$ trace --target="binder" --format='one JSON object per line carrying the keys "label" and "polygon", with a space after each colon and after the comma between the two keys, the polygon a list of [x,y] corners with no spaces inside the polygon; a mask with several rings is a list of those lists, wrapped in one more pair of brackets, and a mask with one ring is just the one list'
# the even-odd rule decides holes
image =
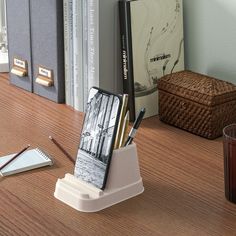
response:
{"label": "binder", "polygon": [[65,100],[64,61],[64,53],[63,20],[63,0],[30,0],[31,38],[32,51],[33,73],[33,89],[34,93],[47,98],[58,103],[63,103]]}
{"label": "binder", "polygon": [[[32,79],[31,46],[30,23],[29,4],[30,6],[29,0],[23,0],[19,1],[13,0],[7,0],[6,3],[7,28],[8,30],[8,41],[10,72],[13,68],[13,71],[9,75],[10,79],[10,83],[15,85],[28,91],[32,92]],[[16,73],[21,71],[22,68],[27,73]]]}

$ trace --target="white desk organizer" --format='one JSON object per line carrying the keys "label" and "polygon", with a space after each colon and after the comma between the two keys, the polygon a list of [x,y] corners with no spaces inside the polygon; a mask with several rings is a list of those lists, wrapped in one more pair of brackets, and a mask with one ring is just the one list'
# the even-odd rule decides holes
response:
{"label": "white desk organizer", "polygon": [[134,144],[129,145],[129,146],[113,151],[113,155],[111,161],[107,182],[104,190],[99,189],[77,178],[70,174],[66,174],[64,178],[57,181],[54,196],[58,199],[79,211],[86,212],[95,212],[103,209],[125,200],[135,196],[142,193],[144,189],[139,167],[136,145]]}

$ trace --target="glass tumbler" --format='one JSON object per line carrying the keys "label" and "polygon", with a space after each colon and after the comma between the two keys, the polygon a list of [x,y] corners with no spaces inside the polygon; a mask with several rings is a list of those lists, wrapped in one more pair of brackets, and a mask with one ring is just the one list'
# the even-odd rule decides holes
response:
{"label": "glass tumbler", "polygon": [[223,129],[223,140],[224,160],[224,174],[225,192],[225,198],[231,202],[236,203],[236,124],[232,124],[227,126]]}

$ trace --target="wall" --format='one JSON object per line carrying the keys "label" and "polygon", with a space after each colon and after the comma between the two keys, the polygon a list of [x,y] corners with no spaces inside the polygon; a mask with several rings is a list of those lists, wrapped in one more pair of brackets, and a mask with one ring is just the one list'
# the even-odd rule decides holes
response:
{"label": "wall", "polygon": [[[0,0],[0,49],[2,52],[5,48],[7,43],[6,40],[7,42],[6,27],[6,16],[5,11],[6,11],[5,7],[6,3],[5,5],[5,0]],[[4,49],[2,49],[2,46],[4,46]]]}
{"label": "wall", "polygon": [[183,0],[184,14],[185,47],[185,60],[186,68],[194,71],[202,73],[232,82],[236,84],[236,0]]}
{"label": "wall", "polygon": [[[4,0],[0,0],[0,35],[2,32],[2,27],[6,26],[5,25],[5,4]],[[2,40],[1,38],[0,40]]]}

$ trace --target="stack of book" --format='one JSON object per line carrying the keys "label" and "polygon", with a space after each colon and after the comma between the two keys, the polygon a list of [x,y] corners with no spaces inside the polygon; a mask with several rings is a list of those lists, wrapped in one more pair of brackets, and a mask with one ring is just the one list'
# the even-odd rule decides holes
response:
{"label": "stack of book", "polygon": [[119,23],[118,4],[118,0],[64,0],[64,36],[65,58],[65,84],[66,104],[71,106],[80,111],[84,111],[87,101],[89,89],[94,86],[116,93],[121,93],[122,91],[121,69],[120,54]]}
{"label": "stack of book", "polygon": [[129,100],[130,120],[133,121],[142,107],[146,108],[146,117],[152,116],[158,114],[158,103],[157,80],[164,75],[184,69],[183,25],[182,0],[138,0],[134,1],[126,0],[64,0],[64,25],[65,59],[66,103],[81,111],[85,111],[86,103],[89,90],[93,85],[114,93],[122,93],[129,94]]}

